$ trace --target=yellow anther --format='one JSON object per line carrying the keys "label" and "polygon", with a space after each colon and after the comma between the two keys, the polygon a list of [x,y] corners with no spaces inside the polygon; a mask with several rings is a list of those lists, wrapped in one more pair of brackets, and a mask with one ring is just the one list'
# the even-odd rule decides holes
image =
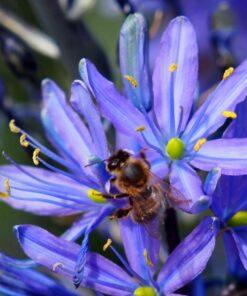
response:
{"label": "yellow anther", "polygon": [[9,194],[6,192],[4,192],[0,191],[0,198],[5,198],[3,199],[8,198],[9,198]]}
{"label": "yellow anther", "polygon": [[223,79],[225,80],[226,79],[234,72],[234,68],[232,67],[228,67],[230,68],[226,69],[223,75]]}
{"label": "yellow anther", "polygon": [[98,191],[93,189],[89,189],[87,192],[87,194],[88,198],[95,202],[96,203],[105,203],[106,201],[106,200],[103,196],[101,192]]}
{"label": "yellow anther", "polygon": [[11,121],[10,119],[9,125],[10,131],[14,133],[19,133],[20,131],[20,129],[15,125],[15,121],[13,118]]}
{"label": "yellow anther", "polygon": [[8,178],[4,180],[4,186],[6,191],[9,196],[10,194],[10,186],[9,179]]}
{"label": "yellow anther", "polygon": [[178,66],[179,65],[175,63],[171,63],[173,64],[170,64],[169,68],[169,72],[173,72],[177,70]]}
{"label": "yellow anther", "polygon": [[105,243],[103,247],[103,251],[105,251],[109,248],[112,243],[112,241],[109,237],[106,243]]}
{"label": "yellow anther", "polygon": [[226,110],[222,112],[222,116],[226,118],[230,118],[233,119],[237,118],[237,114],[235,112]]}
{"label": "yellow anther", "polygon": [[137,127],[136,127],[135,131],[140,132],[144,131],[146,129],[144,125],[142,125]]}
{"label": "yellow anther", "polygon": [[194,146],[194,149],[197,153],[201,148],[206,142],[207,141],[206,138],[202,138],[198,140]]}
{"label": "yellow anther", "polygon": [[52,267],[52,271],[55,272],[57,271],[57,268],[63,268],[64,266],[64,264],[60,262],[56,262]]}
{"label": "yellow anther", "polygon": [[29,145],[29,143],[26,139],[26,135],[24,134],[23,133],[20,137],[20,143],[23,147],[27,148]]}
{"label": "yellow anther", "polygon": [[41,149],[37,148],[33,151],[33,155],[32,158],[33,162],[36,166],[39,165],[39,161],[38,157],[39,157],[40,150]]}
{"label": "yellow anther", "polygon": [[147,265],[151,267],[153,267],[154,266],[149,255],[146,248],[145,250],[144,248],[143,255],[144,257]]}
{"label": "yellow anther", "polygon": [[128,75],[125,75],[124,77],[132,86],[136,88],[137,86],[138,88],[138,83],[136,79],[132,76]]}

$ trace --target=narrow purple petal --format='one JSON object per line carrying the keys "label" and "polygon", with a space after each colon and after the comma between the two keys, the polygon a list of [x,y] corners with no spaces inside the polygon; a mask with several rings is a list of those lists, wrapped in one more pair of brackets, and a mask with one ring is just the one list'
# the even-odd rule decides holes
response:
{"label": "narrow purple petal", "polygon": [[[160,240],[157,238],[150,236],[153,235],[148,232],[144,225],[135,222],[129,217],[125,218],[119,220],[120,230],[121,235],[124,246],[126,256],[130,265],[135,272],[145,279],[149,279],[151,273],[154,271],[159,258]],[[144,251],[146,250],[149,257],[152,263],[152,268],[148,264],[144,256]],[[154,230],[156,234],[158,230]]]}
{"label": "narrow purple petal", "polygon": [[186,284],[191,281],[202,272],[205,268],[209,259],[211,256],[215,246],[216,237],[219,229],[219,224],[216,218],[209,217],[205,217],[199,225],[187,236],[183,242],[178,245],[178,246],[168,258],[165,263],[159,274],[158,278],[158,282],[164,294],[168,294],[175,291]]}
{"label": "narrow purple petal", "polygon": [[247,174],[247,137],[242,139],[222,139],[212,140],[205,143],[201,148],[195,155],[191,162],[191,164],[200,169],[208,171],[216,167],[221,168],[222,174],[229,175],[240,175]]}
{"label": "narrow purple petal", "polygon": [[215,90],[209,96],[205,102],[198,110],[193,116],[188,125],[184,133],[183,138],[184,141],[188,141],[191,143],[198,140],[199,138],[206,137],[206,138],[215,131],[225,122],[226,118],[222,116],[222,112],[226,110],[229,111],[234,111],[237,104],[245,99],[247,92],[247,60],[235,70],[231,76],[222,81]]}
{"label": "narrow purple petal", "polygon": [[101,120],[99,112],[96,107],[92,100],[88,91],[82,81],[77,80],[73,82],[71,89],[71,94],[70,101],[72,105],[78,113],[83,115],[86,120],[87,121],[94,145],[94,148],[97,156],[105,159],[108,155],[108,151],[107,142],[103,126]]}
{"label": "narrow purple petal", "polygon": [[2,199],[5,202],[15,208],[30,212],[35,214],[42,215],[63,216],[78,213],[84,210],[85,206],[89,209],[96,205],[88,199],[86,194],[88,187],[82,185],[60,174],[49,171],[45,169],[37,168],[26,166],[20,166],[24,170],[21,171],[12,165],[0,166],[0,191],[4,192],[7,190],[4,186],[4,180],[9,179],[10,189],[10,197]]}
{"label": "narrow purple petal", "polygon": [[77,295],[71,292],[61,285],[60,285],[52,279],[38,272],[27,267],[24,262],[22,264],[21,260],[17,260],[9,257],[3,254],[0,254],[0,268],[1,272],[0,283],[0,292],[3,285],[6,289],[7,294],[0,294],[3,295],[17,295],[15,296],[24,295],[30,295],[51,296],[55,295],[60,296],[64,295],[67,296],[73,296]]}
{"label": "narrow purple petal", "polygon": [[74,222],[72,226],[65,231],[61,237],[62,238],[66,240],[74,242],[75,241],[82,235],[84,234],[88,226],[91,222],[96,217],[98,213],[92,211],[92,212],[85,213],[85,214]]}
{"label": "narrow purple petal", "polygon": [[[133,103],[138,109],[144,108],[147,112],[151,109],[152,105],[152,88],[151,79],[149,74],[148,63],[148,55],[147,42],[148,34],[146,21],[142,15],[137,13],[128,16],[125,21],[121,29],[120,36],[119,46],[120,52],[120,57],[121,73],[122,73],[124,88],[125,86],[126,95]],[[130,82],[125,79],[125,75],[132,76],[136,81],[138,85],[134,87]]]}
{"label": "narrow purple petal", "polygon": [[230,229],[230,230],[224,232],[223,235],[224,247],[228,264],[229,269],[231,274],[236,277],[241,278],[245,278],[245,280],[247,276],[247,272],[242,263],[239,256],[239,252],[235,241],[233,237],[233,233],[234,231]]}
{"label": "narrow purple petal", "polygon": [[88,163],[88,159],[92,153],[92,141],[89,133],[86,127],[79,117],[66,102],[65,95],[53,81],[49,80],[44,80],[42,84],[43,105],[42,118],[48,136],[52,143],[57,147],[58,151],[70,158],[71,158],[82,166]]}
{"label": "narrow purple petal", "polygon": [[243,226],[241,227],[237,227],[232,229],[232,235],[236,244],[239,254],[239,257],[243,265],[247,272],[247,226]]}
{"label": "narrow purple petal", "polygon": [[[72,280],[75,266],[78,254],[79,254],[80,246],[74,243],[58,238],[39,227],[28,225],[15,226],[16,233],[20,244],[26,254],[32,259],[41,265],[45,266],[56,273],[64,276]],[[136,285],[132,278],[119,267],[107,259],[95,253],[88,253],[85,268],[85,275],[82,284],[97,291],[111,295],[129,295]]]}
{"label": "narrow purple petal", "polygon": [[102,113],[104,117],[105,117],[111,121],[119,131],[132,136],[136,138],[142,142],[143,140],[140,134],[135,129],[143,125],[146,128],[143,132],[152,144],[153,143],[158,144],[156,139],[153,134],[150,130],[149,125],[144,116],[140,111],[133,106],[131,102],[118,92],[113,83],[105,78],[99,73],[95,67],[90,61],[83,59],[80,63],[80,73],[83,80],[87,86],[91,91],[98,103]]}
{"label": "narrow purple petal", "polygon": [[[156,60],[153,78],[154,100],[154,107],[159,123],[163,130],[167,135],[172,128],[174,132],[183,131],[188,119],[193,101],[197,79],[198,65],[198,52],[195,32],[193,27],[187,18],[183,17],[176,17],[170,24],[162,37],[161,43],[157,59]],[[173,72],[168,70],[172,64],[177,64],[177,69]]]}
{"label": "narrow purple petal", "polygon": [[187,164],[183,162],[178,162],[172,164],[170,176],[170,182],[182,195],[178,201],[174,200],[174,204],[178,206],[181,209],[187,212],[193,213],[197,213],[202,211],[209,207],[211,202],[211,198],[205,195],[202,188],[202,182],[197,174],[194,169]]}
{"label": "narrow purple petal", "polygon": [[247,211],[247,200],[246,198],[247,194],[247,190],[246,186],[247,182],[247,176],[222,176],[214,193],[211,208],[217,217],[218,217],[223,221],[227,222],[231,217],[239,211]]}

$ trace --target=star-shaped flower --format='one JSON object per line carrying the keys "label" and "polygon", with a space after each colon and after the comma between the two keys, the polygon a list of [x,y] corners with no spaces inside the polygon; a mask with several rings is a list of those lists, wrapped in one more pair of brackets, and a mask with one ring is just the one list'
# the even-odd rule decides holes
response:
{"label": "star-shaped flower", "polygon": [[156,164],[163,167],[169,175],[171,184],[184,194],[187,200],[184,204],[184,210],[194,213],[198,212],[209,206],[211,198],[205,195],[202,186],[202,182],[195,169],[209,171],[215,167],[220,167],[223,174],[228,175],[241,175],[247,173],[247,139],[212,139],[212,135],[221,127],[227,118],[236,119],[235,106],[245,98],[247,91],[247,62],[242,63],[237,69],[230,68],[226,71],[222,80],[216,88],[208,97],[204,104],[194,111],[194,104],[197,82],[198,63],[196,38],[193,26],[186,17],[176,17],[170,24],[162,36],[159,53],[157,57],[152,79],[149,74],[147,52],[147,30],[144,18],[140,14],[129,15],[122,28],[120,35],[120,54],[121,70],[124,81],[126,97],[119,92],[110,81],[103,77],[89,60],[81,60],[80,65],[81,77],[98,102],[103,115],[113,123],[118,131],[136,139],[140,145],[147,146],[157,153]]}

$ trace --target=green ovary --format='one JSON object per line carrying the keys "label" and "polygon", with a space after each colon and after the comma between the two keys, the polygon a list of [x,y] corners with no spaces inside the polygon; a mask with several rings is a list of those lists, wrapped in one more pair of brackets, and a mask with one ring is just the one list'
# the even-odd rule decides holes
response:
{"label": "green ovary", "polygon": [[171,159],[174,160],[181,159],[183,155],[184,151],[184,145],[183,141],[179,138],[171,138],[168,142],[166,146],[166,152]]}
{"label": "green ovary", "polygon": [[154,288],[150,286],[145,286],[141,287],[138,287],[134,292],[134,296],[157,296],[157,294]]}

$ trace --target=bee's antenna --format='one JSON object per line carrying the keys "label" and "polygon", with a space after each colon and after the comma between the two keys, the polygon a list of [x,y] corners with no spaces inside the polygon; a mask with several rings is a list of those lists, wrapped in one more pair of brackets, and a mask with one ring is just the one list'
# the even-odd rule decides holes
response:
{"label": "bee's antenna", "polygon": [[97,164],[107,161],[108,161],[109,158],[107,158],[103,160],[99,160],[97,161],[91,162],[85,165],[84,167],[87,167]]}

